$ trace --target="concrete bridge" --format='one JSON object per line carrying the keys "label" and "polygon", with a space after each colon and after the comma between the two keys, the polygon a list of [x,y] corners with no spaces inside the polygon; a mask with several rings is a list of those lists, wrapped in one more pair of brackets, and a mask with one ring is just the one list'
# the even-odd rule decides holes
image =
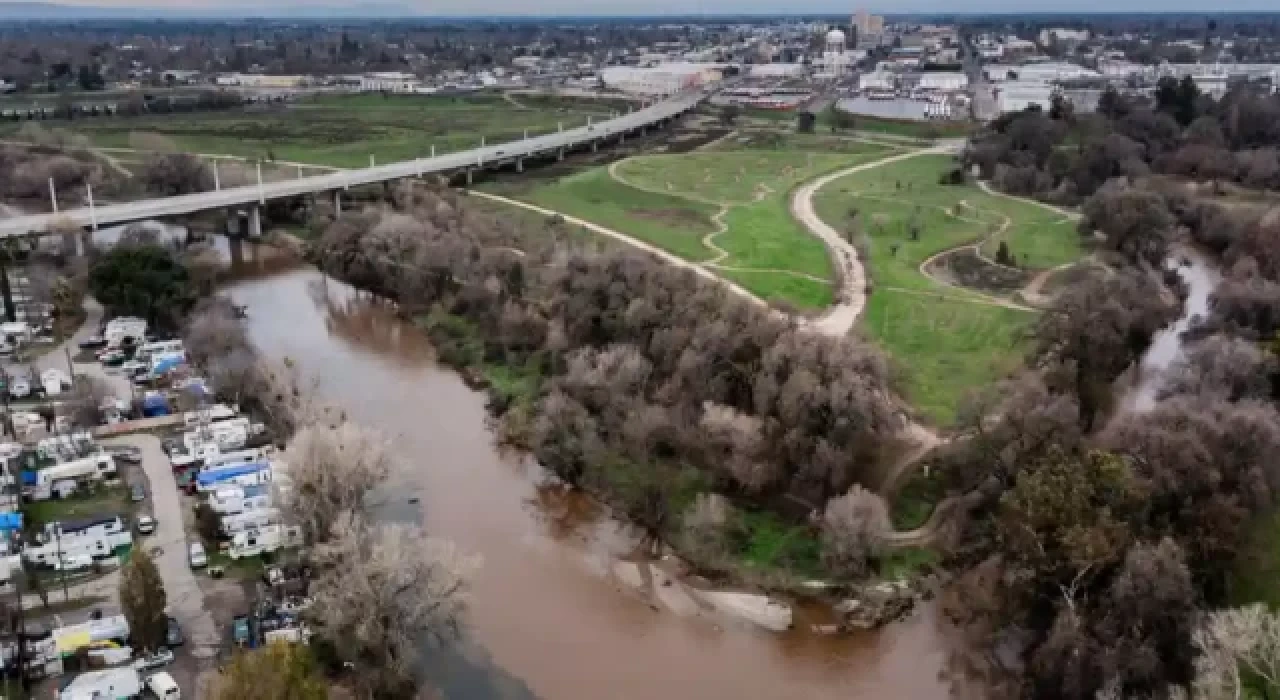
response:
{"label": "concrete bridge", "polygon": [[701,92],[688,92],[608,120],[512,142],[443,155],[283,181],[228,188],[199,193],[95,206],[90,195],[90,206],[56,212],[0,219],[0,238],[32,236],[77,227],[90,230],[139,221],[192,214],[216,209],[247,208],[249,213],[248,234],[252,237],[261,233],[260,207],[269,200],[330,193],[340,209],[342,191],[350,187],[388,182],[432,174],[451,176],[463,175],[469,183],[474,171],[507,166],[522,170],[526,159],[541,157],[563,158],[566,152],[584,148],[595,149],[606,142],[622,142],[628,136],[664,126],[694,108],[706,95]]}

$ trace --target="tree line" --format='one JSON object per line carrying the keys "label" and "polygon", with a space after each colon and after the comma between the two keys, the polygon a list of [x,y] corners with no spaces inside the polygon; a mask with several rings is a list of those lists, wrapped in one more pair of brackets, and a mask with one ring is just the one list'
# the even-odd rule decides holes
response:
{"label": "tree line", "polygon": [[[882,451],[901,436],[903,414],[890,393],[887,362],[876,350],[857,340],[820,337],[685,270],[670,268],[634,251],[594,252],[559,246],[523,253],[491,244],[496,219],[474,209],[455,192],[406,187],[397,190],[392,207],[348,214],[331,224],[311,248],[312,259],[332,275],[395,300],[401,310],[426,326],[443,358],[459,366],[515,368],[523,382],[496,387],[491,407],[502,415],[505,435],[532,450],[542,463],[568,483],[597,492],[649,532],[673,540],[688,522],[699,494],[716,491],[742,504],[789,502],[818,513],[857,486],[877,484]],[[832,517],[832,532],[846,532],[850,518]],[[863,562],[871,553],[860,547]]]}
{"label": "tree line", "polygon": [[966,164],[979,166],[983,176],[1005,191],[1074,206],[1091,195],[1113,177],[1135,178],[1152,173],[1186,176],[1204,181],[1233,182],[1256,188],[1280,188],[1280,96],[1259,93],[1247,85],[1235,87],[1219,100],[1202,94],[1189,76],[1181,80],[1166,77],[1160,81],[1153,99],[1124,95],[1109,87],[1101,97],[1095,114],[1076,114],[1067,100],[1057,96],[1047,112],[1037,108],[1006,114],[992,121],[965,153]]}

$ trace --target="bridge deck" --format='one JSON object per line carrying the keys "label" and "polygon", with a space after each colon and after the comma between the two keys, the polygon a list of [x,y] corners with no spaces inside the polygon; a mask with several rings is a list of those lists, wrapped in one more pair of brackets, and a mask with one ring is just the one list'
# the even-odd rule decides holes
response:
{"label": "bridge deck", "polygon": [[606,121],[522,140],[437,156],[258,185],[251,185],[206,192],[67,210],[61,212],[28,215],[0,220],[0,238],[24,236],[48,232],[55,226],[101,227],[243,205],[436,173],[451,173],[471,167],[492,166],[497,163],[573,147],[636,130],[679,115],[693,108],[705,95],[691,92]]}

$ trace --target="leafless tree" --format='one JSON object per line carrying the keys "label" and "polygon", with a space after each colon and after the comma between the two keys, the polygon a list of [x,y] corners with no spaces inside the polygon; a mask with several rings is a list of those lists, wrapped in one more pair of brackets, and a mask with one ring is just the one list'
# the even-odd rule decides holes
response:
{"label": "leafless tree", "polygon": [[368,497],[387,477],[395,460],[387,440],[372,430],[344,420],[336,426],[320,424],[306,425],[294,435],[281,459],[285,466],[281,497],[282,507],[302,527],[309,542],[324,541],[343,514],[363,514],[369,506]]}
{"label": "leafless tree", "polygon": [[307,611],[318,635],[333,642],[339,658],[354,665],[356,680],[366,697],[405,697],[413,682],[413,669],[421,657],[423,640],[441,643],[454,639],[461,629],[468,602],[468,584],[480,560],[460,553],[452,542],[427,536],[419,527],[391,523],[372,527],[350,512],[337,519],[327,541],[314,549],[318,572],[311,588],[316,601]]}
{"label": "leafless tree", "polygon": [[76,377],[72,388],[71,397],[63,409],[67,414],[74,425],[87,429],[102,424],[104,403],[109,399],[117,398],[109,384],[101,378],[92,376],[83,375]]}
{"label": "leafless tree", "polygon": [[1269,610],[1264,604],[1258,603],[1244,607],[1219,610],[1208,613],[1194,635],[1195,643],[1201,653],[1196,662],[1196,678],[1193,688],[1195,700],[1235,700],[1242,695],[1242,670],[1252,677],[1272,688],[1280,687],[1280,614]]}
{"label": "leafless tree", "polygon": [[824,562],[833,571],[846,577],[855,578],[867,575],[870,559],[880,552],[884,544],[884,538],[891,528],[886,504],[879,495],[855,484],[846,495],[833,499],[827,503],[822,519],[822,554]]}
{"label": "leafless tree", "polygon": [[197,156],[183,153],[154,154],[147,158],[137,175],[137,179],[151,192],[167,196],[196,193],[213,189],[214,184],[211,168]]}

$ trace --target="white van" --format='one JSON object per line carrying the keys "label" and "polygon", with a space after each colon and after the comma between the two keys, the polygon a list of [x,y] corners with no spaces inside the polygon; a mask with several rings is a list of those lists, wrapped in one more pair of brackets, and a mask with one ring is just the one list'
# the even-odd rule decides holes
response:
{"label": "white van", "polygon": [[191,568],[200,568],[206,566],[208,562],[204,548],[201,543],[196,542],[189,545],[189,563]]}
{"label": "white van", "polygon": [[146,683],[147,690],[156,698],[160,700],[180,700],[181,696],[181,692],[176,682],[168,672],[162,671],[154,674],[148,677]]}

